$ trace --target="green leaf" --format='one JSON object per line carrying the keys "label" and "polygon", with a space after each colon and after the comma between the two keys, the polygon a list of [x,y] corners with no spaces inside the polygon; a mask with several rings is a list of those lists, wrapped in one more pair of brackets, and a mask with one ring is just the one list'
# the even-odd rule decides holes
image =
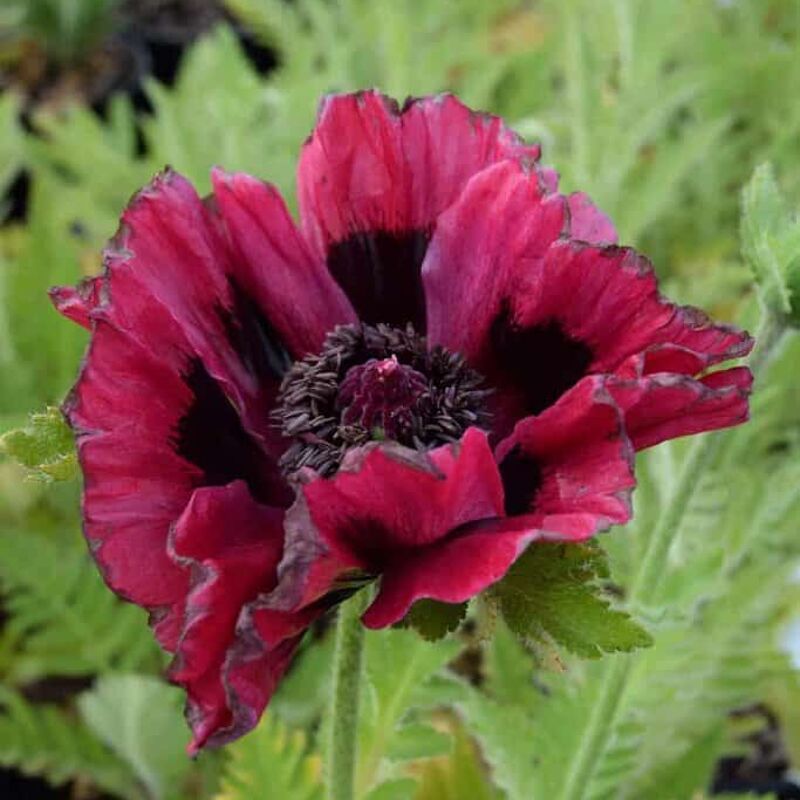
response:
{"label": "green leaf", "polygon": [[280,683],[275,694],[270,702],[270,710],[277,715],[292,728],[309,728],[319,719],[328,702],[331,679],[330,669],[334,640],[333,635],[327,635],[323,640],[307,638],[294,658],[291,669]]}
{"label": "green leaf", "polygon": [[49,57],[60,62],[63,67],[80,61],[95,50],[106,35],[110,33],[118,22],[115,11],[121,0],[74,0],[67,2],[55,0],[10,0],[11,7],[18,3],[23,10],[18,22],[17,35],[30,38],[46,50]]}
{"label": "green leaf", "polygon": [[394,761],[405,761],[444,755],[451,751],[452,747],[451,737],[447,734],[437,730],[430,725],[418,723],[412,723],[399,728],[388,748],[386,754],[387,758]]}
{"label": "green leaf", "polygon": [[501,704],[477,692],[472,692],[470,698],[459,706],[470,731],[480,742],[483,755],[491,767],[493,782],[507,793],[510,800],[523,800],[535,796],[531,790],[542,754],[535,749],[537,728],[526,708]]}
{"label": "green leaf", "polygon": [[534,660],[531,653],[510,630],[507,625],[500,621],[491,639],[486,645],[486,689],[491,696],[504,704],[525,706],[529,709],[537,699],[539,694],[534,683]]}
{"label": "green leaf", "polygon": [[664,765],[649,776],[649,782],[646,787],[641,787],[641,796],[653,800],[680,800],[697,797],[709,784],[716,763],[721,753],[724,740],[723,725],[720,723],[704,736],[697,734],[699,738],[675,761]]}
{"label": "green leaf", "polygon": [[[62,190],[63,180],[53,180],[37,171],[31,187],[27,208],[27,223],[8,252],[0,254],[0,300],[5,306],[4,313],[0,312],[0,332],[4,338],[0,351],[0,383],[4,387],[0,397],[0,408],[8,412],[56,404],[75,380],[80,357],[86,346],[86,330],[65,320],[47,303],[47,291],[51,286],[76,282],[90,265],[82,263],[87,248],[73,225],[78,218],[70,201]],[[91,272],[99,268],[99,254],[92,252]]]}
{"label": "green leaf", "polygon": [[85,675],[119,669],[157,668],[160,661],[158,650],[147,627],[145,613],[135,606],[121,603],[104,584],[83,542],[76,535],[74,543],[59,542],[30,530],[11,529],[0,532],[0,582],[7,619],[2,632],[2,643],[11,655],[11,664],[1,664],[6,679],[21,683],[37,680],[48,674]]}
{"label": "green leaf", "polygon": [[302,730],[290,730],[274,715],[268,712],[255,730],[226,749],[229,759],[216,800],[266,800],[273,797],[283,800],[322,800],[323,792],[320,776],[322,760],[316,755],[309,754],[306,737]]}
{"label": "green leaf", "polygon": [[420,771],[420,786],[413,800],[499,800],[504,796],[490,784],[485,766],[484,759],[462,725],[457,725],[454,732],[454,751],[449,757],[429,760],[422,765]]}
{"label": "green leaf", "polygon": [[[274,129],[273,110],[274,100],[246,56],[235,34],[229,27],[221,26],[200,40],[185,55],[174,87],[168,88],[148,77],[145,84],[147,93],[156,113],[144,119],[143,125],[151,153],[150,158],[160,166],[169,164],[192,181],[202,194],[210,188],[209,170],[217,163],[230,171],[244,171],[267,177],[274,182],[283,176],[270,169],[278,130]],[[285,161],[281,173],[291,172],[295,158],[281,148],[281,155]],[[202,116],[203,126],[196,125]],[[308,113],[313,116],[313,106]]]}
{"label": "green leaf", "polygon": [[790,212],[776,182],[772,168],[768,163],[757,168],[742,194],[742,213],[741,228],[742,250],[753,273],[760,296],[765,307],[779,314],[791,316],[795,322],[800,323],[800,298],[796,293],[800,285],[800,222]]}
{"label": "green leaf", "polygon": [[31,414],[28,426],[10,431],[0,437],[0,448],[9,456],[27,468],[32,476],[44,481],[74,479],[78,474],[78,470],[74,439],[71,431],[65,422],[59,409],[49,406],[44,412]]}
{"label": "green leaf", "polygon": [[652,644],[651,636],[626,613],[612,608],[596,581],[608,574],[605,556],[596,544],[570,544],[536,543],[513,565],[503,580],[490,590],[499,602],[502,615],[511,629],[524,640],[546,643],[552,640],[578,655],[588,658],[599,658],[604,652],[627,651]]}
{"label": "green leaf", "polygon": [[467,611],[467,603],[451,604],[429,599],[421,599],[414,604],[402,622],[404,626],[412,628],[424,639],[428,641],[436,641],[455,631],[465,619]]}
{"label": "green leaf", "polygon": [[132,800],[143,800],[143,795],[136,785],[134,774],[126,764],[109,751],[89,729],[62,709],[50,704],[34,705],[25,700],[24,696],[0,685],[0,765],[19,770],[25,774],[41,777],[56,786],[72,781],[81,783],[90,782],[101,789]]}
{"label": "green leaf", "polygon": [[412,631],[399,629],[370,632],[365,641],[365,666],[359,723],[359,755],[357,767],[357,786],[362,794],[373,788],[378,777],[385,777],[384,770],[389,768],[393,753],[405,757],[402,752],[412,743],[414,732],[404,733],[410,723],[419,734],[419,716],[431,703],[439,705],[438,692],[427,692],[428,684],[459,651],[461,645],[455,640],[445,640],[432,644],[424,641]]}
{"label": "green leaf", "polygon": [[181,711],[183,693],[154,677],[138,675],[108,675],[100,678],[92,690],[81,695],[78,702],[82,717],[89,728],[129,766],[154,800],[174,797],[191,764],[185,749],[189,739],[188,730]]}

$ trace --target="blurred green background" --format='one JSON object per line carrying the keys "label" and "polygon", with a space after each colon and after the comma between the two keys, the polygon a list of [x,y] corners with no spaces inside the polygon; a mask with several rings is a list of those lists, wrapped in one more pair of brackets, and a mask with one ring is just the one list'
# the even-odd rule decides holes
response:
{"label": "blurred green background", "polygon": [[[29,413],[59,403],[73,381],[87,336],[51,311],[45,290],[99,270],[101,250],[129,196],[167,163],[207,191],[211,165],[253,173],[277,184],[293,207],[295,163],[322,93],[376,86],[397,98],[453,90],[469,105],[503,115],[523,136],[543,143],[543,161],[559,170],[564,190],[584,190],[615,220],[623,243],[636,245],[653,260],[669,294],[727,319],[755,325],[757,310],[739,240],[740,192],[757,166],[769,161],[787,198],[800,198],[800,1],[792,0],[261,0],[2,0],[0,21],[0,433],[25,425]],[[79,529],[77,482],[52,483],[47,473],[0,459],[0,766],[0,797],[87,798],[319,798],[319,727],[326,690],[327,631],[315,631],[260,730],[230,749],[189,762],[182,753],[188,738],[180,713],[181,696],[159,678],[165,664],[138,609],[118,603],[102,584],[85,552]],[[780,645],[797,597],[793,577],[800,558],[798,441],[800,406],[797,342],[790,340],[773,365],[750,427],[731,436],[676,544],[659,609],[644,609],[659,645],[640,659],[624,713],[610,736],[585,797],[700,798],[724,772],[720,757],[738,758],[753,785],[778,790],[791,762],[800,766],[800,691],[795,670]],[[469,634],[431,646],[404,630],[371,635],[359,796],[377,800],[548,799],[558,795],[533,762],[547,760],[556,775],[579,749],[596,666],[569,662],[566,674],[551,670],[567,658],[551,652],[525,653],[500,629],[490,646]],[[642,458],[638,524],[607,536],[614,583],[623,586],[685,450],[679,443]],[[730,719],[729,711],[758,703],[755,709]]]}

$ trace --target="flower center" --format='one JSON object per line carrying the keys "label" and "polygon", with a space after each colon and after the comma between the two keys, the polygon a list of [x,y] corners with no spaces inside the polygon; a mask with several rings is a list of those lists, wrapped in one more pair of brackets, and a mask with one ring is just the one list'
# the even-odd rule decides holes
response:
{"label": "flower center", "polygon": [[428,383],[424,375],[408,365],[401,364],[394,353],[390,358],[380,360],[371,359],[364,364],[351,367],[345,376],[339,388],[337,405],[342,409],[341,420],[344,425],[358,425],[370,432],[374,438],[388,438],[398,440],[406,437],[413,427],[414,416],[419,400],[426,392]]}
{"label": "flower center", "polygon": [[417,334],[410,325],[403,329],[381,324],[374,326],[362,325],[339,326],[328,335],[320,353],[294,363],[283,380],[274,416],[289,444],[279,463],[287,476],[303,467],[309,467],[327,477],[339,468],[347,450],[373,440],[389,439],[417,449],[429,449],[459,438],[470,425],[485,426],[489,422],[484,402],[489,392],[483,386],[483,378],[468,366],[462,357],[441,347],[428,350],[425,338]]}

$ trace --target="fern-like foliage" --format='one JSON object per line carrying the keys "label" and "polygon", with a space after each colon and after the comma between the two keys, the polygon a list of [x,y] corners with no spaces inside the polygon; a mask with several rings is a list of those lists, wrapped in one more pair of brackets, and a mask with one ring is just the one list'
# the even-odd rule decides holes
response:
{"label": "fern-like foliage", "polygon": [[228,749],[228,762],[216,800],[265,800],[269,797],[281,798],[281,800],[322,800],[321,763],[319,756],[309,755],[307,739],[301,730],[291,730],[274,715],[267,713],[254,731]]}
{"label": "fern-like foliage", "polygon": [[102,43],[103,37],[113,29],[117,20],[114,14],[116,7],[120,5],[120,0],[77,0],[65,4],[59,0],[8,0],[4,12],[16,23],[6,35],[28,41],[44,49],[49,57],[65,63],[77,62]]}
{"label": "fern-like foliage", "polygon": [[430,689],[431,683],[460,649],[459,643],[451,639],[443,639],[435,643],[426,642],[413,631],[397,629],[377,632],[366,638],[365,677],[359,724],[359,755],[357,767],[357,788],[360,797],[365,795],[377,785],[398,777],[398,765],[408,760],[442,755],[450,750],[449,737],[431,728],[424,712],[440,704],[445,699]]}
{"label": "fern-like foliage", "polygon": [[41,777],[56,786],[74,780],[92,784],[116,796],[133,800],[145,800],[145,795],[137,786],[137,782],[132,771],[106,748],[77,717],[56,706],[31,704],[21,695],[7,688],[0,687],[0,765],[15,768],[26,774]]}
{"label": "fern-like foliage", "polygon": [[82,542],[66,543],[25,530],[6,530],[0,536],[0,588],[7,617],[0,638],[0,668],[8,681],[23,683],[49,675],[80,675],[158,666],[160,660],[142,612],[135,607],[121,604],[103,583]]}

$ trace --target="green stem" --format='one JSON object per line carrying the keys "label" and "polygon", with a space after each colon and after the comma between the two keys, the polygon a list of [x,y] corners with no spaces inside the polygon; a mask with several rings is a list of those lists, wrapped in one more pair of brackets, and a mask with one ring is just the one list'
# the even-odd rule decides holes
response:
{"label": "green stem", "polygon": [[[704,435],[696,440],[682,467],[675,490],[668,506],[651,535],[628,597],[630,607],[635,610],[648,605],[654,596],[666,555],[699,483],[698,477],[702,470],[712,459],[718,447],[718,435]],[[605,664],[597,697],[595,701],[576,756],[571,763],[561,797],[565,800],[581,800],[594,771],[597,761],[615,723],[634,660],[625,656],[618,656]]]}
{"label": "green stem", "polygon": [[354,791],[360,688],[360,684],[363,668],[363,648],[364,630],[360,618],[366,607],[370,594],[368,590],[361,590],[340,606],[338,615],[333,663],[333,682],[329,729],[330,735],[327,751],[328,760],[326,800],[354,800]]}
{"label": "green stem", "polygon": [[760,379],[790,327],[784,318],[765,311],[763,320],[756,335],[756,346],[749,361],[749,365],[756,381]]}
{"label": "green stem", "polygon": [[[721,440],[719,433],[702,435],[696,439],[682,466],[675,489],[668,505],[651,535],[629,592],[629,606],[635,611],[647,607],[654,600],[667,555],[700,482],[700,476],[719,453]],[[606,663],[600,679],[599,691],[575,757],[571,762],[561,795],[561,800],[582,800],[596,767],[597,761],[616,721],[634,661],[630,656],[618,656]],[[750,362],[755,379],[759,380],[787,330],[784,321],[766,313],[756,338],[758,343]]]}

